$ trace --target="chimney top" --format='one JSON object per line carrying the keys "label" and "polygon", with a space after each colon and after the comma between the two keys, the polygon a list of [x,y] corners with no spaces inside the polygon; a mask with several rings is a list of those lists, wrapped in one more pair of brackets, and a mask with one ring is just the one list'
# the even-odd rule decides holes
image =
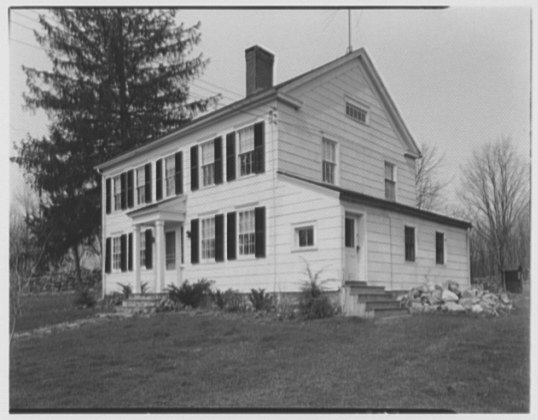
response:
{"label": "chimney top", "polygon": [[246,95],[248,96],[270,88],[273,86],[273,73],[274,55],[261,47],[257,45],[255,45],[245,50],[246,68]]}

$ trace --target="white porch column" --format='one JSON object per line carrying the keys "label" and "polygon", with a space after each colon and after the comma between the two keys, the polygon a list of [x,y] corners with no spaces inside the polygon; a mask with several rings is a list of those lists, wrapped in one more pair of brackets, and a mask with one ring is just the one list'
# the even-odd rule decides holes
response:
{"label": "white porch column", "polygon": [[165,283],[165,244],[164,225],[164,221],[160,220],[155,221],[156,233],[156,268],[156,292],[162,292],[165,288],[164,281]]}
{"label": "white porch column", "polygon": [[182,228],[178,227],[176,231],[176,268],[177,280],[177,284],[178,288],[181,285],[182,281],[182,268],[181,259],[182,235],[181,237]]}
{"label": "white porch column", "polygon": [[140,226],[135,224],[133,234],[133,264],[135,276],[135,293],[141,293],[141,287],[140,264]]}

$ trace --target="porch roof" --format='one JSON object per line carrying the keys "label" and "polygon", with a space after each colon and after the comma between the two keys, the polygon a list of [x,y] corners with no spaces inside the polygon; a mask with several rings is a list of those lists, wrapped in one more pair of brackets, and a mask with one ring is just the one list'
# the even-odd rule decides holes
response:
{"label": "porch roof", "polygon": [[467,229],[472,227],[472,224],[466,221],[440,214],[395,202],[386,200],[349,190],[336,186],[311,180],[279,170],[278,173],[283,175],[335,191],[339,192],[339,196],[341,201],[366,205],[386,210],[389,210],[428,220],[446,225]]}
{"label": "porch roof", "polygon": [[177,196],[166,200],[151,204],[141,208],[128,212],[127,215],[133,220],[133,224],[136,225],[151,224],[157,221],[165,221],[185,222],[186,206],[186,196]]}

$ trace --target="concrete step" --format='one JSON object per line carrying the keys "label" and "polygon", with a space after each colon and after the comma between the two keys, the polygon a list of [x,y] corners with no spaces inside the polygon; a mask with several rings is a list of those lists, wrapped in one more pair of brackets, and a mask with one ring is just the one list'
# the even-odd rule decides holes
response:
{"label": "concrete step", "polygon": [[374,309],[374,316],[375,318],[388,317],[403,316],[407,316],[409,315],[409,311],[405,308],[393,309],[383,309],[379,308],[381,309]]}
{"label": "concrete step", "polygon": [[387,300],[383,301],[378,301],[366,302],[366,309],[367,311],[372,310],[376,311],[379,310],[385,310],[394,309],[398,310],[401,308],[399,302],[394,300]]}
{"label": "concrete step", "polygon": [[147,301],[159,300],[168,295],[167,293],[151,293],[141,294],[135,293],[130,296],[128,300]]}

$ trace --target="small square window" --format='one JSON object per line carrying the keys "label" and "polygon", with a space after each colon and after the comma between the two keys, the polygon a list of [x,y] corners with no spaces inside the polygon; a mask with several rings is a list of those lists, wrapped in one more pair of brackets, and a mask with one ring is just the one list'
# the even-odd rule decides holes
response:
{"label": "small square window", "polygon": [[313,224],[308,226],[295,227],[295,242],[296,248],[304,248],[313,247],[315,243],[314,240],[314,228]]}

